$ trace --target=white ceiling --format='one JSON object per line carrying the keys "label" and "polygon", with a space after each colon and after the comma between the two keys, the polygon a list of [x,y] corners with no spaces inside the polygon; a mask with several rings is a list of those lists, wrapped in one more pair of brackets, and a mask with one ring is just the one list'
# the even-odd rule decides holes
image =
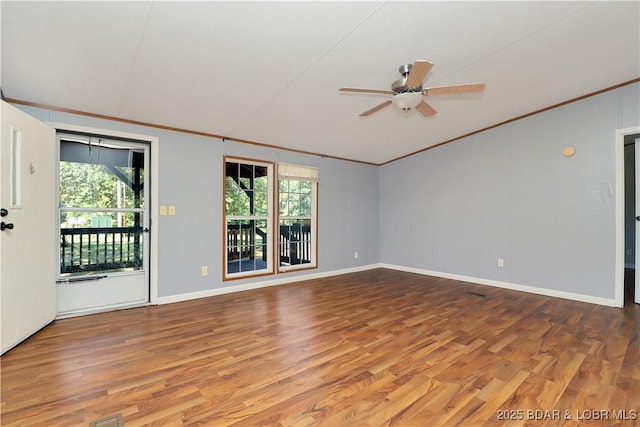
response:
{"label": "white ceiling", "polygon": [[[1,86],[7,98],[213,134],[372,163],[381,163],[491,125],[640,77],[640,2],[540,2],[342,2],[269,2],[22,2],[2,1]],[[339,86],[387,89],[400,75],[397,67],[422,58],[435,64],[425,81],[424,87],[483,81],[487,85],[484,94],[444,95],[427,99],[439,114],[425,118],[416,111],[405,113],[391,106],[363,119],[358,114],[388,99],[383,95],[338,93]]]}

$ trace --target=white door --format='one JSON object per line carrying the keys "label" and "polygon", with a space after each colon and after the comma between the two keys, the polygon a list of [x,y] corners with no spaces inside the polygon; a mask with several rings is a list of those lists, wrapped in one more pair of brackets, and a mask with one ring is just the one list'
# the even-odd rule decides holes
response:
{"label": "white door", "polygon": [[59,150],[58,194],[60,243],[57,293],[58,297],[58,317],[64,317],[142,305],[149,302],[149,167],[149,144],[138,141],[128,141],[95,135],[59,133],[57,137]]}
{"label": "white door", "polygon": [[636,213],[636,225],[635,238],[636,243],[635,258],[636,256],[635,265],[635,298],[634,296],[635,303],[640,304],[640,250],[638,250],[640,243],[640,137],[635,140],[635,191],[636,195],[635,199],[636,207],[635,211]]}
{"label": "white door", "polygon": [[1,100],[0,175],[0,200],[2,228],[0,232],[0,284],[1,350],[3,354],[55,319],[56,312],[55,290],[56,254],[55,185],[56,164],[55,131],[56,130]]}

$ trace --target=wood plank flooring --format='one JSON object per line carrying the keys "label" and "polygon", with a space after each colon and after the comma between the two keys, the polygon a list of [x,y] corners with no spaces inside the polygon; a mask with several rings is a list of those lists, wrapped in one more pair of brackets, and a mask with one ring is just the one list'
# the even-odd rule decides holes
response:
{"label": "wood plank flooring", "polygon": [[33,426],[82,425],[121,412],[125,426],[157,425],[266,426],[368,426],[389,425],[440,426],[605,425],[638,426],[640,415],[640,307],[632,304],[623,310],[388,270],[376,270],[172,304],[139,308],[57,321],[1,357],[1,426]]}

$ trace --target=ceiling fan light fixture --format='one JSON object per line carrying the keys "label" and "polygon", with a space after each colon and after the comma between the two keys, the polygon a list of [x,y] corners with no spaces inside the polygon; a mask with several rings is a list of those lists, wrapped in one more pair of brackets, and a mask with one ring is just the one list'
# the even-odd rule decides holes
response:
{"label": "ceiling fan light fixture", "polygon": [[413,108],[418,106],[422,100],[422,92],[403,92],[405,93],[400,93],[393,96],[392,100],[392,104],[406,112]]}

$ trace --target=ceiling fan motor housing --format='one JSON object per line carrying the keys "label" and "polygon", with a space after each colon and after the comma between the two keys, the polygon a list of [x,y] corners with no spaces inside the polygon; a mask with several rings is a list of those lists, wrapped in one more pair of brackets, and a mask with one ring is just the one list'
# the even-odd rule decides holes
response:
{"label": "ceiling fan motor housing", "polygon": [[422,92],[422,84],[414,87],[407,86],[406,83],[410,72],[412,68],[412,64],[405,64],[399,67],[399,72],[404,77],[392,83],[391,88],[392,92],[395,94],[410,92]]}

